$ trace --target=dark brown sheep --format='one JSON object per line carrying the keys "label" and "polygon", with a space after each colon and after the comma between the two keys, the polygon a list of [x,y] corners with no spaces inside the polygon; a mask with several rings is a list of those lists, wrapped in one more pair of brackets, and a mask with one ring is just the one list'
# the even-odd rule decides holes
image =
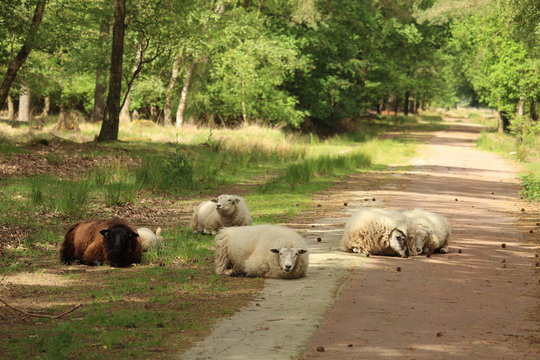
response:
{"label": "dark brown sheep", "polygon": [[69,264],[75,260],[87,265],[98,265],[107,264],[114,267],[125,267],[135,263],[140,263],[141,259],[142,249],[137,233],[133,225],[125,220],[117,218],[82,222],[73,225],[67,232],[60,250],[60,259],[65,264]]}

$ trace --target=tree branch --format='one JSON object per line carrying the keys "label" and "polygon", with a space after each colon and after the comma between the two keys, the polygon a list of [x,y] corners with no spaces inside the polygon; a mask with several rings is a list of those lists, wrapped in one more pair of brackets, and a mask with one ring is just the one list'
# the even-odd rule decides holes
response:
{"label": "tree branch", "polygon": [[38,317],[52,319],[57,319],[70,313],[74,311],[82,306],[82,304],[80,304],[74,307],[69,310],[62,313],[58,315],[53,315],[41,314],[31,313],[14,307],[9,304],[0,298],[0,302],[1,302],[9,308],[13,310],[23,314],[26,316],[34,317]]}

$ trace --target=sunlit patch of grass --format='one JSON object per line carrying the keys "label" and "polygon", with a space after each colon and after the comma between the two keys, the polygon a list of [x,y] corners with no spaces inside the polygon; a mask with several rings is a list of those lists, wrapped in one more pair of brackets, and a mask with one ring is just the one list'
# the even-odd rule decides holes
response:
{"label": "sunlit patch of grass", "polygon": [[213,236],[195,234],[190,230],[186,228],[170,228],[167,232],[163,234],[164,238],[163,246],[151,251],[145,253],[144,262],[152,264],[170,264],[175,262],[190,263],[197,263],[213,256]]}
{"label": "sunlit patch of grass", "polygon": [[477,140],[477,146],[481,149],[489,151],[494,152],[508,156],[517,155],[517,145],[515,139],[509,135],[496,133],[482,132]]}

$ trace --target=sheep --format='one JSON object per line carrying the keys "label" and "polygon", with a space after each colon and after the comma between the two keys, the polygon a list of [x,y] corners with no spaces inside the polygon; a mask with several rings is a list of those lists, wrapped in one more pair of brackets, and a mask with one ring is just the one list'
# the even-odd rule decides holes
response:
{"label": "sheep", "polygon": [[114,267],[124,267],[134,263],[141,263],[142,248],[138,238],[139,237],[133,225],[125,220],[117,218],[80,222],[70,227],[66,234],[59,253],[62,263],[69,264],[75,261],[88,265],[96,265],[107,264]]}
{"label": "sheep", "polygon": [[224,227],[252,225],[252,217],[244,199],[240,196],[224,194],[215,199],[200,203],[194,210],[191,224],[191,228],[194,233],[201,233],[205,234],[216,235],[219,230]]}
{"label": "sheep", "polygon": [[448,242],[451,232],[450,225],[445,217],[436,213],[417,208],[402,212],[408,219],[409,224],[408,243],[412,255],[429,254],[436,252],[444,254],[448,253]]}
{"label": "sheep", "polygon": [[352,215],[346,223],[341,243],[341,249],[348,252],[360,253],[366,255],[398,255],[402,257],[409,257],[409,250],[407,246],[407,219],[400,211],[366,207],[361,209]]}
{"label": "sheep", "polygon": [[161,227],[157,227],[155,234],[150,228],[138,228],[137,231],[142,248],[142,251],[145,252],[152,249],[157,248],[162,245],[163,241],[163,237],[161,235]]}
{"label": "sheep", "polygon": [[309,258],[306,242],[298,233],[284,226],[266,224],[262,225],[223,228],[215,237],[216,247],[215,272],[219,275],[259,277],[285,279],[293,279],[304,277],[308,268]]}

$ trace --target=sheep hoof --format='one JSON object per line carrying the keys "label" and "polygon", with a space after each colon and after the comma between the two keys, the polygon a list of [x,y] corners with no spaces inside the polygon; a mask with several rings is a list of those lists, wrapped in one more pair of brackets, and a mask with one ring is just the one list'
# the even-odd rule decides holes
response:
{"label": "sheep hoof", "polygon": [[447,254],[448,252],[448,248],[444,247],[445,248],[442,248],[438,251],[442,254]]}

